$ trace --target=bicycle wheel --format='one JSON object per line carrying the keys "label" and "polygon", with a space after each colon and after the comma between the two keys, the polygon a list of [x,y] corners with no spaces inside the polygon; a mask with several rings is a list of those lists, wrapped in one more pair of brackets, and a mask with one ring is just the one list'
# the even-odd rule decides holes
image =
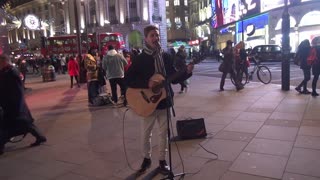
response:
{"label": "bicycle wheel", "polygon": [[257,72],[257,76],[260,81],[265,84],[269,84],[270,83],[272,78],[271,73],[268,67],[266,66],[261,65],[260,67],[259,65]]}
{"label": "bicycle wheel", "polygon": [[[239,83],[243,86],[248,83],[249,79],[249,74],[245,72],[241,69],[239,73]],[[232,84],[235,85],[235,82],[233,78],[231,77],[230,77]]]}

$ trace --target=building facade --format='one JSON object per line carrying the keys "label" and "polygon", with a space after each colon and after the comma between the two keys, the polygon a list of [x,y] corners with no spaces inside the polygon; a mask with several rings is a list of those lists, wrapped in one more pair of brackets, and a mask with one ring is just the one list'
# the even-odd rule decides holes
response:
{"label": "building facade", "polygon": [[[215,14],[212,23],[214,30],[217,44],[216,48],[221,49],[225,47],[227,40],[231,40],[236,43],[240,41],[244,41],[246,45],[246,48],[252,48],[257,45],[272,44],[276,44],[281,46],[281,42],[282,34],[281,29],[282,15],[284,8],[284,0],[275,1],[265,0],[246,1],[236,0],[215,0],[215,4],[213,4],[213,11]],[[308,38],[311,42],[314,37],[320,36],[320,34],[318,30],[320,26],[320,22],[314,20],[320,18],[320,1],[316,0],[289,0],[290,28],[290,43],[291,51],[295,52],[297,47],[301,41]]]}
{"label": "building facade", "polygon": [[167,31],[168,41],[172,47],[177,48],[178,48],[179,44],[184,45],[188,44],[187,43],[190,39],[190,33],[189,18],[190,20],[189,13],[189,0],[166,0],[166,15]]}
{"label": "building facade", "polygon": [[[127,48],[137,47],[142,48],[144,41],[143,28],[151,24],[158,26],[160,30],[162,47],[167,47],[167,35],[165,5],[165,0],[34,0],[30,1],[25,1],[12,8],[8,11],[22,20],[29,14],[33,14],[41,19],[39,28],[32,30],[27,29],[24,24],[19,28],[11,30],[8,38],[11,49],[17,49],[23,43],[27,43],[30,49],[35,49],[40,47],[40,36],[49,37],[54,36],[76,34],[78,28],[83,32],[94,33],[117,32],[123,34]],[[80,28],[76,24],[76,19],[78,19]]]}
{"label": "building facade", "polygon": [[190,7],[189,11],[190,15],[190,22],[191,40],[188,44],[193,46],[195,50],[200,51],[206,51],[208,52],[213,45],[214,40],[212,34],[211,22],[213,14],[212,9],[212,4],[213,0],[190,0]]}

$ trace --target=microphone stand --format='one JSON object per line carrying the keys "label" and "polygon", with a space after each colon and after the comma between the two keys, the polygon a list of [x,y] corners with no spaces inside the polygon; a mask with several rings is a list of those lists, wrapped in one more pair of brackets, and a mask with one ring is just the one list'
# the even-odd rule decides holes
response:
{"label": "microphone stand", "polygon": [[163,61],[160,43],[159,44],[159,49],[160,47],[159,56],[163,63],[162,70],[163,73],[165,78],[164,83],[164,87],[167,95],[166,100],[167,108],[166,106],[167,122],[167,131],[168,145],[169,163],[170,170],[168,175],[160,180],[166,180],[166,179],[170,180],[174,180],[174,177],[178,177],[179,176],[184,177],[185,175],[185,173],[184,172],[176,174],[173,173],[172,168],[172,164],[171,145],[171,141],[170,124],[171,120],[170,105],[170,100],[171,102],[173,115],[175,116],[175,113],[173,105],[173,95],[171,92],[170,87],[170,83],[168,80],[165,67],[165,62]]}

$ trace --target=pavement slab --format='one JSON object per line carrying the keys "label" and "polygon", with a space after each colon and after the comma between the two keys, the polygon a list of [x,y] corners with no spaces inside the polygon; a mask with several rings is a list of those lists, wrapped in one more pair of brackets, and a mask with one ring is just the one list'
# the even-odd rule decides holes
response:
{"label": "pavement slab", "polygon": [[[290,180],[319,180],[320,154],[320,124],[319,117],[320,99],[298,94],[294,91],[281,91],[280,85],[250,82],[243,90],[237,92],[229,80],[226,81],[225,91],[219,92],[220,78],[193,75],[187,93],[175,94],[175,105],[176,117],[171,118],[171,128],[174,137],[171,142],[172,166],[174,173],[186,172],[185,179],[198,180],[273,180],[277,179]],[[44,132],[48,139],[45,144],[34,148],[29,148],[29,144],[35,140],[29,135],[19,143],[7,143],[5,150],[5,154],[0,157],[0,179],[9,180],[110,180],[133,179],[160,179],[164,177],[156,172],[158,164],[158,126],[154,127],[152,139],[153,144],[152,165],[145,175],[138,177],[133,176],[142,162],[141,145],[141,118],[131,111],[124,108],[114,108],[110,106],[92,107],[87,107],[87,92],[86,85],[82,83],[81,88],[69,88],[69,75],[57,75],[57,81],[42,83],[40,77],[34,77],[27,79],[27,87],[31,88],[26,92],[26,98],[37,125]],[[176,132],[176,121],[190,118],[204,118],[208,136],[205,138],[179,141]],[[178,92],[180,87],[173,84],[173,91]],[[111,89],[107,84],[107,93]]]}

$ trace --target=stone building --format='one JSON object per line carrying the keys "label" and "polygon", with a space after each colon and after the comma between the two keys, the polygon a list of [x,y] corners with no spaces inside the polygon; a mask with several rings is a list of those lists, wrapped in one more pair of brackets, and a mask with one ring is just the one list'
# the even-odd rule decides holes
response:
{"label": "stone building", "polygon": [[148,25],[153,24],[159,27],[161,36],[161,43],[163,48],[167,47],[167,35],[165,5],[165,0],[25,0],[21,1],[15,1],[9,12],[16,16],[22,20],[29,14],[33,14],[40,18],[40,28],[33,30],[29,30],[23,25],[19,28],[10,31],[8,37],[9,43],[12,49],[19,48],[19,44],[26,41],[32,50],[40,47],[40,37],[42,36],[46,37],[76,34],[77,27],[75,21],[78,17],[80,32],[86,31],[89,33],[95,33],[118,32],[122,34],[126,43],[126,48],[139,47],[141,49],[144,43],[143,29]]}

